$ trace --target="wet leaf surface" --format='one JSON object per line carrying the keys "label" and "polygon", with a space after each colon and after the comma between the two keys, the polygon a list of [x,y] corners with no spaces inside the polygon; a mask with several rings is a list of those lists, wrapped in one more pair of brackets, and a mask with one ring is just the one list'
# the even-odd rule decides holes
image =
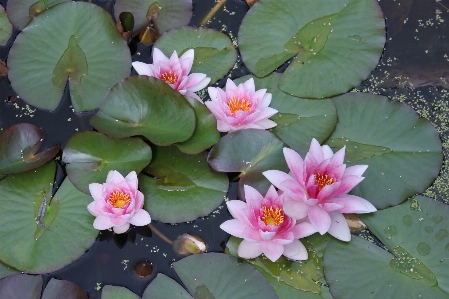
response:
{"label": "wet leaf surface", "polygon": [[124,287],[119,286],[105,285],[102,290],[101,299],[138,299],[141,298],[126,288]]}
{"label": "wet leaf surface", "polygon": [[[8,41],[12,33],[12,29],[13,29],[12,25],[9,20],[5,10],[0,4],[0,45],[5,45]],[[1,73],[3,74],[3,70]]]}

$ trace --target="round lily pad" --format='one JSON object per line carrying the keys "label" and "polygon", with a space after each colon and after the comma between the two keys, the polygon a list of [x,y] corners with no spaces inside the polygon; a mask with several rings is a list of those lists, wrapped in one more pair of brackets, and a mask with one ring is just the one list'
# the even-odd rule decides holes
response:
{"label": "round lily pad", "polygon": [[20,123],[11,126],[4,130],[0,134],[0,178],[9,173],[16,173],[26,171],[41,166],[50,160],[59,152],[60,148],[59,144],[49,149],[36,154],[40,147],[43,141],[43,134],[40,128],[34,125],[26,123]]}
{"label": "round lily pad", "polygon": [[125,176],[132,171],[139,173],[142,169],[150,163],[152,154],[150,146],[142,140],[138,138],[131,138],[121,139],[109,137],[100,133],[87,131],[73,135],[68,141],[63,153],[62,160],[66,165],[67,176],[77,189],[85,193],[90,194],[89,189],[89,184],[94,182],[99,183],[105,182],[108,172],[112,170],[116,170]]}
{"label": "round lily pad", "polygon": [[[68,80],[73,108],[78,112],[96,109],[110,88],[130,73],[131,63],[130,52],[126,43],[118,32],[111,17],[105,10],[91,3],[77,2],[70,2],[57,5],[37,15],[17,37],[9,53],[8,62],[9,71],[8,76],[14,89],[20,97],[30,104],[42,109],[53,110],[58,106]],[[35,49],[30,56],[30,48]]]}
{"label": "round lily pad", "polygon": [[51,161],[36,169],[16,174],[10,174],[0,182],[0,191],[2,195],[0,199],[0,239],[0,260],[6,264],[28,273],[46,273],[56,271],[80,257],[93,243],[99,232],[92,227],[94,218],[87,210],[86,206],[92,201],[91,197],[79,191],[66,179],[52,198],[51,193],[55,171],[55,163]]}
{"label": "round lily pad", "polygon": [[57,4],[65,2],[69,2],[71,0],[8,0],[6,8],[9,19],[14,26],[21,30],[37,15],[43,11]]}
{"label": "round lily pad", "polygon": [[432,183],[439,173],[443,159],[441,142],[438,133],[429,121],[419,117],[415,111],[405,104],[390,101],[386,97],[361,93],[349,93],[333,99],[337,109],[338,121],[334,131],[325,143],[335,150],[346,146],[345,164],[349,165],[370,165],[364,174],[365,179],[350,192],[370,201],[377,209],[382,209],[399,204],[407,198],[415,194],[422,192]]}
{"label": "round lily pad", "polygon": [[400,205],[370,214],[361,216],[367,226],[377,236],[390,252],[357,237],[352,239],[350,243],[346,243],[331,239],[326,248],[324,258],[324,266],[326,277],[331,292],[335,299],[347,298],[447,298],[449,294],[449,273],[447,269],[449,242],[449,220],[447,216],[449,212],[449,206],[419,195],[416,199],[410,200]]}
{"label": "round lily pad", "polygon": [[239,48],[244,63],[256,76],[263,77],[269,74],[288,60],[293,57],[292,61],[284,73],[279,83],[279,87],[284,91],[295,96],[307,98],[324,98],[343,93],[362,82],[376,66],[381,55],[385,41],[385,25],[382,13],[376,0],[338,0],[334,1],[320,0],[301,0],[297,1],[283,0],[275,1],[261,0],[252,7],[243,20],[238,36]]}
{"label": "round lily pad", "polygon": [[168,298],[173,299],[194,299],[182,286],[180,286],[177,282],[163,274],[159,273],[156,277],[148,286],[145,290],[143,294],[142,299],[164,299]]}
{"label": "round lily pad", "polygon": [[148,17],[156,15],[158,19],[152,20],[154,26],[158,32],[159,35],[171,29],[177,28],[188,25],[192,16],[192,0],[116,0],[114,7],[114,15],[117,20],[121,12],[129,12],[133,14],[135,22],[133,33],[134,36],[140,33],[150,22]]}
{"label": "round lily pad", "polygon": [[66,299],[88,299],[87,295],[81,287],[71,281],[61,280],[56,279],[52,278],[48,283],[45,288],[43,293],[41,299],[59,299],[63,298]]}
{"label": "round lily pad", "polygon": [[156,78],[147,76],[133,76],[125,79],[112,88],[100,106],[99,112],[90,119],[90,124],[99,131],[114,137],[127,137],[137,135],[141,135],[148,139],[153,143],[159,145],[168,145],[173,143],[185,141],[191,137],[195,129],[195,112],[185,97],[164,82]]}
{"label": "round lily pad", "polygon": [[10,298],[33,299],[39,299],[42,291],[43,282],[42,275],[37,275],[17,274],[10,276],[6,277],[0,280],[0,298]]}
{"label": "round lily pad", "polygon": [[106,285],[102,288],[101,299],[139,299],[141,298],[126,288],[124,287],[118,286]]}
{"label": "round lily pad", "polygon": [[175,49],[180,57],[188,49],[194,49],[194,60],[191,73],[204,73],[211,78],[211,84],[224,77],[234,65],[237,58],[237,53],[229,37],[222,33],[214,30],[201,27],[199,28],[184,27],[172,30],[163,35],[155,42],[154,46],[162,51],[166,56],[170,57]]}
{"label": "round lily pad", "polygon": [[238,194],[239,198],[244,199],[244,184],[249,185],[255,188],[264,195],[268,189],[271,183],[261,174],[265,171],[274,169],[286,171],[288,170],[283,154],[284,143],[278,139],[275,135],[268,131],[255,129],[247,129],[230,133],[220,139],[220,140],[210,151],[208,158],[209,165],[214,170],[218,172],[240,172],[239,179]]}
{"label": "round lily pad", "polygon": [[139,177],[139,184],[141,190],[145,196],[145,203],[144,208],[151,214],[152,219],[168,223],[176,223],[190,221],[207,215],[221,204],[228,189],[228,179],[226,174],[216,173],[209,169],[206,159],[207,154],[205,152],[194,155],[188,155],[181,152],[175,147],[170,147],[157,147],[153,148],[153,161],[143,170],[155,177],[153,178],[141,174]]}
{"label": "round lily pad", "polygon": [[283,141],[286,145],[304,156],[307,152],[310,146],[311,140],[314,138],[321,142],[325,140],[330,135],[334,128],[337,121],[336,109],[333,103],[330,99],[324,99],[319,101],[295,97],[284,92],[278,88],[278,83],[282,74],[277,73],[273,73],[268,76],[263,78],[258,78],[254,76],[246,76],[235,80],[236,84],[244,82],[250,78],[254,79],[256,90],[266,88],[268,92],[272,94],[272,100],[270,106],[280,112],[269,118],[276,122],[278,125],[270,130]]}
{"label": "round lily pad", "polygon": [[5,277],[20,273],[18,270],[11,267],[1,262],[0,263],[0,279]]}
{"label": "round lily pad", "polygon": [[8,41],[12,33],[12,29],[13,29],[12,25],[9,20],[5,10],[0,4],[0,45],[5,45]]}

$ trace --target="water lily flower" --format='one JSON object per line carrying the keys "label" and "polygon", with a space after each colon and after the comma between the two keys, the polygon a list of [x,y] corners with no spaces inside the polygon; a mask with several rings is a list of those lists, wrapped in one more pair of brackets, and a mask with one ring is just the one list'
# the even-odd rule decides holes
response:
{"label": "water lily flower", "polygon": [[130,224],[137,226],[141,226],[149,224],[151,220],[150,216],[147,211],[143,210],[144,196],[138,189],[138,182],[137,175],[135,171],[130,172],[125,178],[118,171],[112,170],[107,175],[106,183],[102,184],[96,183],[89,184],[89,189],[94,201],[90,203],[87,207],[90,213],[96,217],[93,225],[95,229],[102,230],[113,228],[114,232],[119,234],[126,232],[129,228]]}
{"label": "water lily flower", "polygon": [[271,93],[266,93],[266,89],[262,89],[255,91],[255,86],[254,81],[252,78],[237,86],[232,80],[228,79],[226,85],[226,92],[220,88],[209,87],[208,90],[211,100],[204,103],[217,119],[217,129],[221,132],[230,132],[245,129],[269,129],[277,125],[274,121],[267,119],[278,112],[275,108],[268,107],[271,102],[272,97]]}
{"label": "water lily flower", "polygon": [[232,200],[227,202],[227,207],[234,219],[226,221],[220,225],[220,228],[232,235],[244,239],[240,244],[238,248],[238,256],[249,259],[257,257],[263,253],[269,259],[274,262],[282,255],[294,260],[305,260],[309,257],[306,249],[299,239],[311,235],[317,231],[310,223],[305,222],[299,223],[294,219],[284,213],[282,206],[284,200],[282,194],[279,194],[272,185],[264,198],[256,189],[246,185],[244,187],[246,202],[238,200]]}
{"label": "water lily flower", "polygon": [[334,154],[328,145],[320,146],[317,140],[313,139],[304,161],[299,154],[289,148],[284,148],[284,155],[288,166],[291,171],[290,175],[279,170],[269,170],[262,173],[271,183],[284,192],[285,200],[283,207],[286,214],[296,219],[306,219],[322,234],[327,232],[336,238],[345,241],[350,241],[351,237],[348,225],[342,213],[369,213],[377,210],[369,201],[357,196],[346,194],[364,179],[362,176],[368,165],[359,165],[348,167],[344,164],[345,146]]}
{"label": "water lily flower", "polygon": [[194,49],[189,49],[180,58],[175,50],[169,59],[158,49],[153,47],[153,64],[148,64],[141,62],[133,62],[132,65],[139,75],[145,75],[155,77],[163,81],[179,92],[183,95],[196,99],[202,103],[202,100],[194,93],[208,86],[211,79],[202,73],[193,73],[189,75],[193,64],[194,56]]}

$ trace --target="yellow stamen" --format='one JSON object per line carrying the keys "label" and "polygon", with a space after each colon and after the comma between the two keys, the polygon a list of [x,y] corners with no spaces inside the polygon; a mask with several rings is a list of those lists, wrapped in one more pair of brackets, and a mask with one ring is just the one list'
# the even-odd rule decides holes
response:
{"label": "yellow stamen", "polygon": [[170,71],[163,73],[161,76],[161,80],[169,84],[174,84],[176,83],[178,79],[178,75],[176,74],[172,71]]}
{"label": "yellow stamen", "polygon": [[265,206],[262,207],[263,211],[263,216],[260,217],[263,222],[267,225],[273,225],[278,226],[282,224],[284,220],[284,213],[282,209],[278,208],[273,209],[273,207],[268,208]]}
{"label": "yellow stamen", "polygon": [[121,208],[123,207],[131,201],[129,195],[118,190],[115,190],[110,196],[108,200],[111,205],[115,208]]}
{"label": "yellow stamen", "polygon": [[315,179],[316,183],[319,187],[318,188],[318,192],[322,190],[326,185],[331,185],[334,183],[334,179],[325,174],[317,173],[315,175]]}
{"label": "yellow stamen", "polygon": [[244,98],[240,98],[232,97],[227,104],[232,114],[234,114],[239,111],[250,111],[252,104],[250,101]]}

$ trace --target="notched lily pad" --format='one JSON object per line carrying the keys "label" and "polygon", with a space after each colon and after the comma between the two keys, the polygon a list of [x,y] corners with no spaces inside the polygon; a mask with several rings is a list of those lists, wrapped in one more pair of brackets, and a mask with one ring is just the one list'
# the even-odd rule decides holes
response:
{"label": "notched lily pad", "polygon": [[[41,109],[54,110],[60,102],[67,80],[69,83],[70,95],[74,109],[78,112],[96,109],[110,88],[129,74],[131,66],[131,59],[129,50],[126,43],[117,31],[110,15],[103,9],[93,4],[81,2],[72,2],[59,4],[37,15],[30,23],[17,37],[15,42],[11,48],[8,60],[9,72],[8,76],[15,91],[27,102]],[[29,55],[29,48],[35,49],[33,55]]]}
{"label": "notched lily pad", "polygon": [[37,153],[43,141],[43,134],[40,128],[28,123],[19,123],[11,126],[0,133],[0,178],[9,173],[16,173],[26,171],[41,166],[50,160],[59,152],[60,148],[59,144],[43,152]]}
{"label": "notched lily pad", "polygon": [[166,56],[170,57],[175,49],[179,55],[190,49],[195,49],[194,62],[192,68],[191,73],[204,73],[211,78],[211,84],[224,77],[234,65],[237,58],[237,53],[229,37],[222,33],[214,30],[201,27],[199,28],[184,27],[178,29],[172,30],[160,37],[156,42],[154,46],[162,51]]}
{"label": "notched lily pad", "polygon": [[63,153],[62,160],[66,165],[67,176],[74,185],[82,192],[89,194],[89,184],[94,182],[99,183],[105,182],[107,175],[110,170],[117,170],[124,176],[133,171],[139,172],[150,163],[152,154],[150,146],[140,139],[136,138],[131,138],[121,139],[109,137],[97,132],[84,132],[73,135],[68,141]]}

